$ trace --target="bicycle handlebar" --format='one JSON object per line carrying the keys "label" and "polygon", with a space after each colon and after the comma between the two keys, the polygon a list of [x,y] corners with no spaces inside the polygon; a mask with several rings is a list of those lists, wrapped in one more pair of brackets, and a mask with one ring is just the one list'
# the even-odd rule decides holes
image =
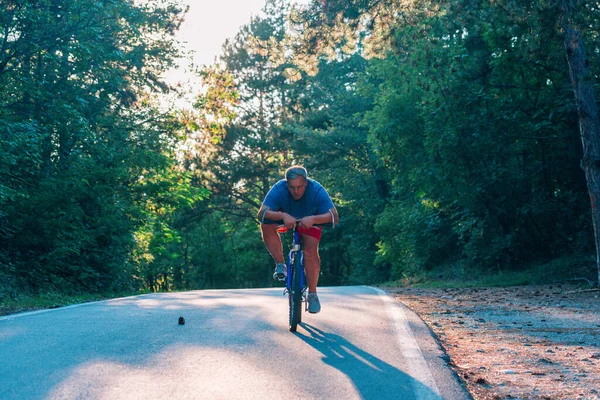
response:
{"label": "bicycle handlebar", "polygon": [[[324,223],[314,224],[311,226],[315,227],[317,226],[328,227],[332,227],[334,226],[330,221],[329,223]],[[287,231],[289,229],[282,224],[279,224],[277,230],[282,233]],[[296,219],[296,226],[291,230],[297,230],[299,226],[300,219]],[[282,221],[276,221],[279,222],[284,222]]]}

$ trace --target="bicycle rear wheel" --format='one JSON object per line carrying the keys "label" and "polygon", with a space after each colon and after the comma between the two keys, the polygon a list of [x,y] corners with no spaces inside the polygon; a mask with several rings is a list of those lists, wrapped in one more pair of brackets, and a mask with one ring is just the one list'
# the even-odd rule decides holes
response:
{"label": "bicycle rear wheel", "polygon": [[293,265],[291,269],[292,276],[291,279],[291,289],[288,294],[289,302],[289,330],[292,332],[296,332],[298,323],[301,323],[302,303],[302,286],[301,279],[303,271],[302,270],[302,264],[300,254],[296,254]]}

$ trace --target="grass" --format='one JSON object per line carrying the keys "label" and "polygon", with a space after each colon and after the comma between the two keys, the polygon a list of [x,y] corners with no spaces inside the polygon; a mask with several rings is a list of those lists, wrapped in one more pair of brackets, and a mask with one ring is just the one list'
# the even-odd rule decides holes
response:
{"label": "grass", "polygon": [[[596,283],[597,274],[595,257],[573,256],[557,259],[545,264],[530,266],[521,270],[504,270],[484,273],[480,271],[469,270],[459,265],[441,267],[435,270],[406,276],[400,280],[383,283],[376,286],[383,287],[455,288],[482,287],[498,287],[521,286],[550,283],[577,281],[586,287]],[[88,294],[69,295],[64,293],[52,292],[34,295],[21,294],[15,298],[7,296],[0,296],[0,316],[21,312],[62,307],[76,304],[142,294],[147,292],[131,292],[122,293]]]}
{"label": "grass", "polygon": [[577,256],[570,256],[557,259],[544,264],[531,265],[521,269],[490,271],[484,272],[465,269],[458,265],[441,267],[431,271],[406,276],[399,280],[384,283],[378,286],[387,287],[451,288],[486,287],[500,287],[521,286],[556,283],[578,282],[586,286],[597,284],[597,277],[596,262],[595,257]]}
{"label": "grass", "polygon": [[95,301],[104,300],[112,298],[141,294],[141,292],[116,293],[100,294],[79,294],[71,295],[54,292],[32,295],[20,295],[17,299],[5,298],[0,302],[0,316],[29,311],[33,311],[43,309],[49,309]]}

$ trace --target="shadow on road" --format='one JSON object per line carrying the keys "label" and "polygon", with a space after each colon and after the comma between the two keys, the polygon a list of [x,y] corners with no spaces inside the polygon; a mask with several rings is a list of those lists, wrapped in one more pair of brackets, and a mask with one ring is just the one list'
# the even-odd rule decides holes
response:
{"label": "shadow on road", "polygon": [[[304,364],[307,348],[301,344],[285,346],[297,337],[320,353],[324,364],[334,369],[333,375],[343,374],[345,387],[353,389],[344,398],[383,399],[437,399],[436,393],[396,367],[359,347],[340,335],[325,331],[309,324],[302,324],[303,331],[294,336],[288,332],[284,323],[287,319],[287,300],[278,289],[257,290],[205,291],[147,295],[101,302],[46,312],[0,319],[0,399],[67,398],[158,398],[160,393],[184,394],[186,398],[197,398],[189,394],[201,393],[201,398],[246,398],[249,393],[254,398],[270,398],[274,392],[287,393],[291,386],[302,398],[323,398],[328,389],[309,385],[320,373]],[[178,316],[185,316],[186,325],[177,325]],[[241,387],[237,377],[248,377]],[[295,371],[292,380],[289,371]]]}
{"label": "shadow on road", "polygon": [[323,362],[345,374],[352,381],[362,399],[440,399],[438,394],[409,375],[356,346],[340,335],[324,331],[307,323],[300,323],[308,334],[304,334],[300,331],[296,332],[296,336],[323,354]]}
{"label": "shadow on road", "polygon": [[[145,295],[118,299],[8,317],[0,320],[0,391],[0,399],[107,398],[144,398],[131,392],[132,388],[144,385],[150,388],[162,385],[160,377],[171,367],[185,369],[177,362],[191,355],[199,362],[208,357],[219,368],[218,358],[226,353],[230,353],[244,361],[243,349],[253,349],[262,335],[277,329],[261,313],[260,303],[273,299],[280,291],[263,291],[240,290],[227,292],[205,291]],[[178,316],[185,316],[186,325],[178,325]],[[169,380],[177,383],[179,376]]]}

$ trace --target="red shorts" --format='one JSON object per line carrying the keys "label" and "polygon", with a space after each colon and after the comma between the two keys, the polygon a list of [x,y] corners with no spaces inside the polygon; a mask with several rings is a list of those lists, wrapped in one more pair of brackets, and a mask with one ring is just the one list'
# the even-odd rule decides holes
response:
{"label": "red shorts", "polygon": [[[320,241],[320,240],[322,233],[322,226],[311,226],[313,227],[306,229],[308,228],[299,227],[298,230],[300,234],[301,235],[305,235],[310,236]],[[279,226],[276,231],[283,233],[287,231],[288,229],[284,226]]]}

